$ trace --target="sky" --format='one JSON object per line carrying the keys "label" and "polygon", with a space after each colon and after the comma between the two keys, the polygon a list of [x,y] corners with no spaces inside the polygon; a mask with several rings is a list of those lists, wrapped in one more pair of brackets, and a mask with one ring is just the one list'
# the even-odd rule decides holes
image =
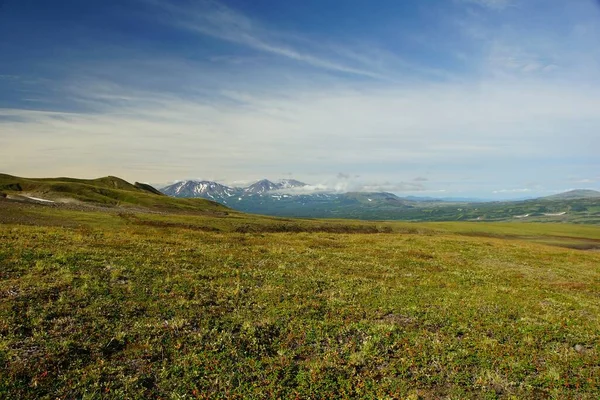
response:
{"label": "sky", "polygon": [[596,0],[305,0],[301,1],[253,0],[0,0],[0,172],[27,177],[65,176],[87,178],[115,175],[130,180],[160,184],[185,179],[206,179],[237,186],[260,179],[294,178],[331,191],[365,190],[434,197],[468,196],[493,199],[533,197],[578,188],[600,189],[600,2]]}

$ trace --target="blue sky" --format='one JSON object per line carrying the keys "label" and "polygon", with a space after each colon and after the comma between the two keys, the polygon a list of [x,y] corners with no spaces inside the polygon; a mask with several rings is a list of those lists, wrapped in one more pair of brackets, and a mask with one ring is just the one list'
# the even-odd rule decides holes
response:
{"label": "blue sky", "polygon": [[573,188],[600,188],[600,2],[589,0],[447,0],[409,1],[143,0],[78,1],[0,0],[0,171],[17,175],[95,177],[115,174],[129,180],[163,183],[186,178],[212,179],[233,185],[267,177],[273,179],[291,177],[334,190],[385,190],[401,194],[511,198],[549,194]]}

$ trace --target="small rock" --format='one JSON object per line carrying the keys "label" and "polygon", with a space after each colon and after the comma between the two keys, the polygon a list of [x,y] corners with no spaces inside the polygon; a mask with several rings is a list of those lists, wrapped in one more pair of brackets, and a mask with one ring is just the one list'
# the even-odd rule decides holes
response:
{"label": "small rock", "polygon": [[581,346],[583,345],[577,344],[574,346],[575,351],[582,353],[581,352],[585,351],[585,347]]}

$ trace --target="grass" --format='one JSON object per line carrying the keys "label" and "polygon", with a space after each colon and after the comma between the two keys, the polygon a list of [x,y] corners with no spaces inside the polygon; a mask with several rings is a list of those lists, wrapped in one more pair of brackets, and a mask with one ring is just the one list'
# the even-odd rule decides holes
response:
{"label": "grass", "polygon": [[87,210],[0,202],[0,398],[115,398],[454,398],[598,398],[600,391],[600,253],[567,248],[574,242],[593,242],[600,237],[597,227],[564,224],[418,223],[279,219],[232,213],[169,214],[126,209]]}

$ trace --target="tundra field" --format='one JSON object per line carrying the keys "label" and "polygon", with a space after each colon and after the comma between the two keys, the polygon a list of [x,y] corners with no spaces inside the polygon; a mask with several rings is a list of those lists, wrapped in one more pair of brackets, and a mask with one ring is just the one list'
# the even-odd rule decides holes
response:
{"label": "tundra field", "polygon": [[406,398],[410,399],[517,398],[597,399],[600,394],[600,231],[597,226],[519,223],[419,223],[281,219],[248,215],[210,205],[195,211],[38,204],[0,199],[0,399],[238,398]]}

